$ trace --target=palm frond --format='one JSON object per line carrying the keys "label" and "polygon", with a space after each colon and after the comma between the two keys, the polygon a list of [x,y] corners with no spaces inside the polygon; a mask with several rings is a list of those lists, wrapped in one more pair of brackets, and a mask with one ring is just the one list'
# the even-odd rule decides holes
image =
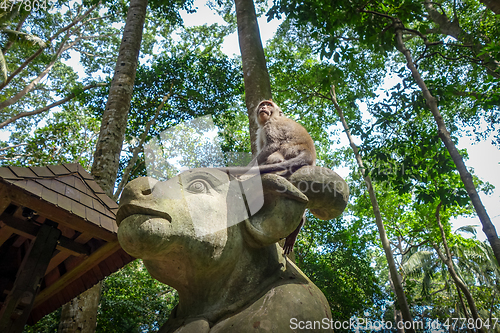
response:
{"label": "palm frond", "polygon": [[432,263],[432,259],[433,253],[429,251],[419,251],[412,254],[403,265],[406,272],[410,275],[420,275],[423,271],[428,270]]}
{"label": "palm frond", "polygon": [[2,51],[0,49],[0,69],[3,79],[3,81],[7,80],[7,66],[5,58]]}
{"label": "palm frond", "polygon": [[8,29],[3,29],[2,32],[6,33],[9,37],[13,37],[18,39],[18,41],[22,41],[23,40],[28,42],[33,45],[37,45],[42,48],[46,48],[46,43],[39,37],[35,35],[30,34],[14,30]]}
{"label": "palm frond", "polygon": [[466,225],[456,229],[456,231],[471,234],[475,236],[477,235],[477,229],[478,225]]}
{"label": "palm frond", "polygon": [[422,289],[421,293],[423,298],[426,299],[429,297],[432,284],[432,274],[425,274],[423,279],[422,282]]}

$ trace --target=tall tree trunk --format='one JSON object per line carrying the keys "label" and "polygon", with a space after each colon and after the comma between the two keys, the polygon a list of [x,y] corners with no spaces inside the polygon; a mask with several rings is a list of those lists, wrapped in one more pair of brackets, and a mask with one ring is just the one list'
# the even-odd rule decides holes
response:
{"label": "tall tree trunk", "polygon": [[238,36],[243,68],[245,91],[245,98],[248,115],[249,116],[250,136],[252,144],[252,151],[255,155],[256,149],[256,135],[257,125],[252,113],[260,101],[272,98],[270,82],[266,61],[262,44],[253,0],[235,0],[235,4],[237,17]]}
{"label": "tall tree trunk", "polygon": [[[401,310],[396,308],[396,306],[394,306],[394,310],[393,315],[394,321],[396,324],[396,332],[399,333],[404,333],[404,324],[403,326],[397,325],[397,323],[402,322],[403,318],[402,317]],[[389,275],[388,277],[392,291],[396,294],[390,271],[389,270]]]}
{"label": "tall tree trunk", "polygon": [[491,10],[497,15],[499,15],[500,13],[500,0],[480,0],[480,2],[484,4],[487,8]]}
{"label": "tall tree trunk", "polygon": [[74,298],[74,299],[64,305],[62,309],[58,332],[69,332],[90,333],[95,332],[97,316],[97,309],[100,299],[100,294],[102,282],[100,282],[90,289]]}
{"label": "tall tree trunk", "polygon": [[[444,255],[436,244],[432,244],[438,254],[441,260],[445,263],[452,278],[457,287],[463,292],[468,304],[475,323],[477,323],[479,318],[477,308],[470,292],[466,285],[458,275],[455,270],[452,258],[451,253],[448,246],[446,237],[443,226],[440,220],[440,211],[441,203],[439,203],[436,209],[436,219],[441,235],[443,243],[443,246],[445,250],[445,254]],[[478,332],[484,332],[484,329],[482,328],[478,328]]]}
{"label": "tall tree trunk", "polygon": [[[466,307],[464,302],[459,288],[457,284],[455,284],[455,285],[460,302],[461,305],[464,312],[464,316],[468,324],[470,318]],[[468,326],[467,328],[468,332],[473,333],[473,332]]]}
{"label": "tall tree trunk", "polygon": [[[99,138],[97,144],[91,174],[108,196],[112,197],[119,165],[119,159],[122,147],[127,121],[136,73],[148,0],[131,0],[126,20],[118,57],[107,103],[103,115]],[[62,333],[85,332],[95,332],[96,327],[97,313],[102,284],[99,283],[62,307],[61,321],[58,332]]]}
{"label": "tall tree trunk", "polygon": [[[249,122],[249,128],[251,143],[251,149],[254,156],[257,152],[256,139],[257,125],[254,111],[257,106],[262,100],[271,99],[272,95],[269,75],[258,24],[253,0],[235,0],[236,13],[237,17],[238,37],[242,62],[245,90],[245,100]],[[291,253],[287,256],[291,261],[295,262],[295,254]],[[284,246],[285,238],[278,243],[282,247]]]}
{"label": "tall tree trunk", "polygon": [[404,28],[401,21],[397,22],[396,33],[397,48],[405,57],[407,62],[407,66],[410,70],[414,78],[421,89],[424,97],[432,113],[437,124],[439,136],[445,145],[453,160],[461,177],[462,181],[479,218],[482,224],[484,233],[485,233],[491,246],[497,261],[500,265],[500,242],[495,228],[490,219],[473,183],[472,176],[468,171],[463,160],[456,147],[446,126],[442,116],[438,108],[436,98],[432,96],[414,63],[411,56],[410,52],[406,47],[402,38],[402,29]]}
{"label": "tall tree trunk", "polygon": [[[391,278],[399,307],[402,315],[405,322],[413,323],[413,321],[407,301],[403,286],[397,269],[391,248],[380,213],[380,210],[374,189],[372,184],[371,177],[366,172],[358,149],[351,135],[350,130],[346,121],[342,110],[337,101],[335,93],[334,86],[332,86],[331,95],[331,99],[336,109],[344,129],[354,153],[359,167],[365,181],[370,198],[381,241],[387,260]],[[408,332],[415,332],[413,327],[405,330]]]}
{"label": "tall tree trunk", "polygon": [[119,164],[119,159],[122,147],[124,137],[136,73],[148,0],[131,0],[118,57],[107,103],[103,115],[99,138],[96,147],[91,173],[97,183],[101,186],[108,196],[112,197]]}

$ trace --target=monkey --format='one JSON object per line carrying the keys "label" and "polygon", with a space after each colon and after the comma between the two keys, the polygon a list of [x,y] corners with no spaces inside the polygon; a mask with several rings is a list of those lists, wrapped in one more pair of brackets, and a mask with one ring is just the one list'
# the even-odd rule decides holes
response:
{"label": "monkey", "polygon": [[[258,125],[256,142],[257,144],[257,155],[247,167],[238,167],[220,168],[225,171],[237,175],[246,173],[250,166],[257,164],[259,173],[284,172],[279,174],[287,178],[301,167],[306,165],[310,165],[314,166],[316,161],[316,152],[313,140],[305,128],[293,120],[284,116],[282,110],[271,100],[263,100],[257,106],[252,115]],[[283,248],[285,254],[289,254],[292,250],[299,232],[305,221],[305,212],[297,228],[287,237]]]}
{"label": "monkey", "polygon": [[261,173],[277,172],[284,171],[284,174],[279,174],[286,177],[290,175],[299,168],[306,165],[315,165],[316,157],[315,144],[305,128],[293,120],[284,116],[282,110],[271,100],[263,100],[257,106],[252,114],[258,126],[256,142],[257,144],[257,154],[247,167],[236,167],[218,168],[221,170],[236,175],[241,175],[250,171],[251,166],[258,165],[258,171]]}
{"label": "monkey", "polygon": [[[254,113],[255,119],[258,125],[257,136],[257,155],[255,159],[260,168],[263,166],[273,166],[287,169],[289,175],[299,168],[305,165],[315,165],[316,159],[316,153],[314,143],[311,137],[305,128],[291,119],[284,116],[280,108],[271,100],[265,100],[259,103]],[[291,234],[287,236],[283,248],[285,255],[291,253],[299,232],[305,222],[306,217],[305,212],[298,226]]]}
{"label": "monkey", "polygon": [[259,166],[266,165],[274,165],[277,167],[288,169],[290,173],[305,165],[315,165],[316,157],[315,144],[305,128],[291,119],[284,116],[280,108],[271,100],[265,100],[259,103],[253,114],[258,125],[257,136],[257,151],[256,161]]}

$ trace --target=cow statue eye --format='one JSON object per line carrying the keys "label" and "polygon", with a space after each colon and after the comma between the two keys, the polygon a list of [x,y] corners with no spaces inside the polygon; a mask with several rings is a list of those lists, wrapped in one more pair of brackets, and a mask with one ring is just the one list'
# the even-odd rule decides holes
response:
{"label": "cow statue eye", "polygon": [[209,189],[207,184],[203,181],[198,180],[193,182],[188,185],[187,190],[188,191],[192,193],[207,193]]}

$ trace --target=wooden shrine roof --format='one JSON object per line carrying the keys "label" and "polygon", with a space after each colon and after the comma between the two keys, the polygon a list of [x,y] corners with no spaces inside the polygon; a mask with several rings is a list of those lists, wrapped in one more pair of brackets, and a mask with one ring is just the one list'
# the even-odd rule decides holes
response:
{"label": "wooden shrine roof", "polygon": [[30,316],[29,323],[33,323],[91,287],[108,275],[122,267],[133,259],[122,250],[117,240],[117,226],[115,220],[118,205],[110,198],[104,192],[80,164],[64,164],[44,167],[0,167],[0,307],[2,306],[14,283],[24,255],[42,224],[56,225],[61,232],[57,247],[48,266]]}

